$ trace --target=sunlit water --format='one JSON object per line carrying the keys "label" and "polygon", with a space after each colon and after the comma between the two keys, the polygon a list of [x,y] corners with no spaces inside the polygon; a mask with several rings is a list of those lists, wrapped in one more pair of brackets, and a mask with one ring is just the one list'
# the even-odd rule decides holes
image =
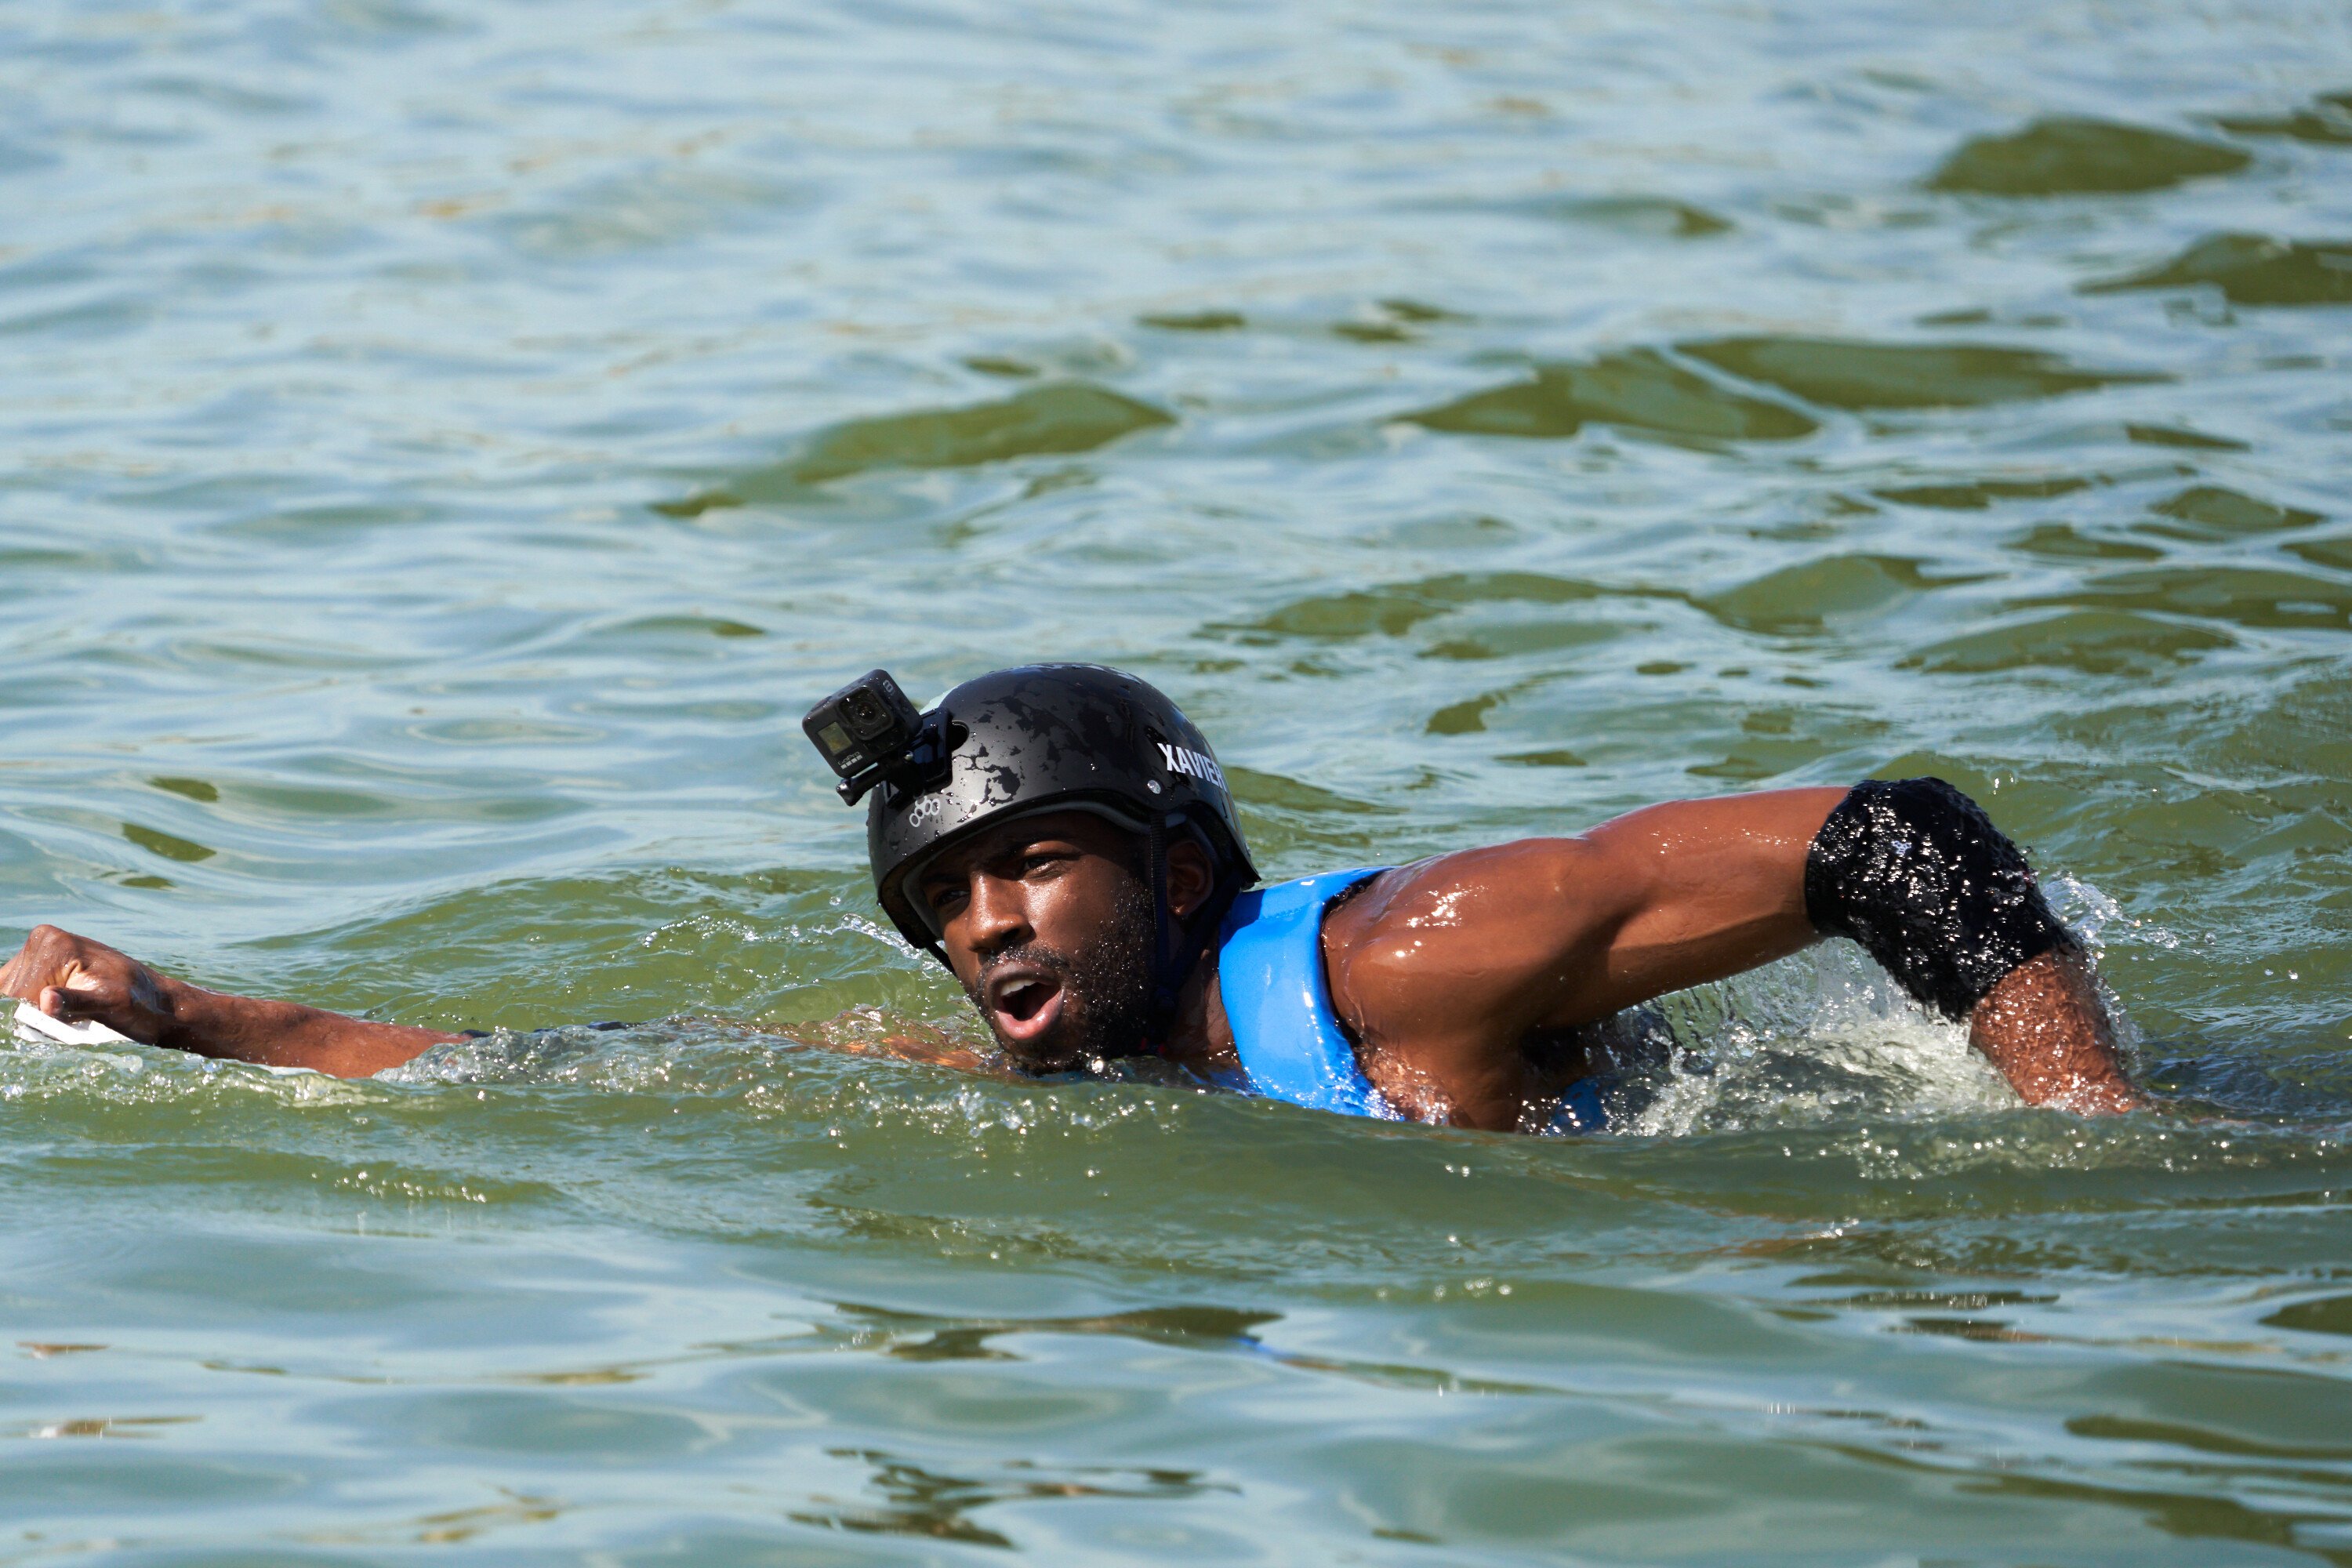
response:
{"label": "sunlit water", "polygon": [[[0,942],[53,919],[206,983],[498,1035],[372,1083],[272,1078],[143,1049],[0,1051],[0,1562],[21,1563],[1145,1561],[1785,1564],[2352,1563],[2352,47],[2342,5],[811,5],[222,3],[0,9]],[[969,1033],[955,991],[874,923],[860,839],[796,732],[806,701],[878,662],[917,691],[1034,656],[1110,659],[1163,683],[1216,740],[1267,869],[1285,876],[1576,826],[1667,795],[1933,771],[1987,801],[2095,940],[2165,1111],[2096,1124],[2021,1109],[1981,1065],[1837,947],[1661,1009],[1670,1043],[1609,1138],[1516,1140],[1343,1120],[1154,1080],[1024,1084],[845,1051],[919,1021]]]}

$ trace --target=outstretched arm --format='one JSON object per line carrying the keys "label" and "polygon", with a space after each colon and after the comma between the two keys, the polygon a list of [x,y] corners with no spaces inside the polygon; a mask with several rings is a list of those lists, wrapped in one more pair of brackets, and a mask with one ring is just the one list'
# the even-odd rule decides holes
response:
{"label": "outstretched arm", "polygon": [[298,1005],[212,992],[163,974],[102,943],[47,925],[36,926],[14,958],[0,972],[0,991],[65,1022],[100,1022],[135,1040],[208,1056],[277,1067],[308,1068],[346,1079],[367,1076],[409,1060],[431,1046],[465,1037],[430,1029],[370,1022]]}
{"label": "outstretched arm", "polygon": [[[1536,1032],[1586,1024],[1672,990],[1724,978],[1803,948],[1827,930],[1858,936],[1916,997],[1971,1021],[1971,1037],[2027,1100],[2087,1111],[2124,1109],[2137,1102],[2121,1071],[2095,989],[2072,944],[2000,958],[1998,944],[1959,955],[1932,951],[1953,921],[1890,924],[1880,909],[1848,910],[1854,892],[1890,882],[1865,851],[1900,859],[1893,883],[1938,897],[1981,898],[1983,879],[1922,877],[1901,834],[1856,837],[1849,791],[1816,788],[1661,805],[1610,821],[1576,838],[1536,840],[1459,853],[1388,873],[1326,922],[1327,966],[1340,1015],[1358,1023],[1372,1061],[1398,1070],[1394,1086],[1457,1123],[1499,1128],[1514,1125],[1528,1083],[1521,1042]],[[1816,860],[1813,847],[1834,812],[1841,830],[1827,838],[1843,856]],[[1845,874],[1843,883],[1824,883],[1822,867]],[[1866,793],[1920,787],[1867,785]]]}

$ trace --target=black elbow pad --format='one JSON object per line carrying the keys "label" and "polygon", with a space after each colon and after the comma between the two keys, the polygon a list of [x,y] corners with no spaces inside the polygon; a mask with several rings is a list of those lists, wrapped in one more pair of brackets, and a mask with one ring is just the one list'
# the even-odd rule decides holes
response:
{"label": "black elbow pad", "polygon": [[1808,915],[1818,931],[1858,941],[1916,1000],[1954,1020],[1963,1020],[1995,984],[2016,967],[2051,950],[2073,950],[2075,941],[2051,910],[2021,852],[1968,796],[1938,778],[1865,782],[1850,792],[1826,820],[1808,852],[1804,889]]}

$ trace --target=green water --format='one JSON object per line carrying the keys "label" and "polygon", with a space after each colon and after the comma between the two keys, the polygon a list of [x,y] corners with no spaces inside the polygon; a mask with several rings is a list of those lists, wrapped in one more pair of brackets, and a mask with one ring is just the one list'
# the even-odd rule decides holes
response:
{"label": "green water", "polygon": [[[375,1083],[271,1079],[157,1052],[0,1049],[0,1563],[1050,1562],[2352,1564],[2352,12],[2322,5],[1234,5],[220,0],[0,9],[0,942],[52,919],[204,982],[443,1026],[636,1026],[491,1041]],[[1164,684],[1216,740],[1268,871],[1286,876],[1580,826],[1660,796],[1936,771],[1985,799],[2095,941],[2165,1112],[2095,1124],[2020,1109],[1949,1030],[1896,1005],[1851,951],[1824,950],[1669,1007],[1681,1057],[1626,1133],[1554,1142],[1358,1122],[1150,1081],[1024,1085],[841,1052],[918,1019],[969,1035],[955,992],[876,926],[859,836],[796,733],[807,700],[883,661],[920,698],[1002,661],[1110,659]]]}

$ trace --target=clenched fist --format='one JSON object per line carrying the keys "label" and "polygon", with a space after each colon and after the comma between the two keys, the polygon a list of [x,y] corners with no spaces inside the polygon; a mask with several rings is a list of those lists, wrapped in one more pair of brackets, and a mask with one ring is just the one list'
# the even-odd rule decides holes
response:
{"label": "clenched fist", "polygon": [[175,1003],[181,985],[106,944],[46,924],[34,927],[23,946],[0,972],[0,992],[26,1003],[64,1022],[96,1021],[145,1044],[163,1044],[177,1022]]}

